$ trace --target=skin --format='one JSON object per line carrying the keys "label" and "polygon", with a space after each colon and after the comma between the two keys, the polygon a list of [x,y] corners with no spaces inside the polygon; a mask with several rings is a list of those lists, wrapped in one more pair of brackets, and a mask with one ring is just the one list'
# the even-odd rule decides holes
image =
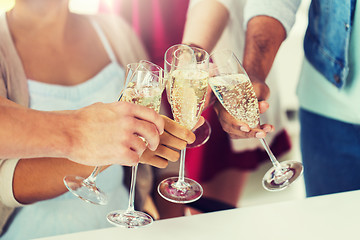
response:
{"label": "skin", "polygon": [[[226,7],[219,2],[214,0],[208,0],[197,4],[189,11],[187,20],[185,26],[184,36],[182,41],[185,43],[190,43],[201,47],[210,53],[213,49],[220,38],[227,24],[229,17],[229,13]],[[213,106],[217,114],[224,131],[228,133],[231,138],[251,138],[255,137],[260,138],[264,138],[266,134],[274,130],[272,125],[268,124],[264,124],[256,128],[252,129],[245,123],[241,121],[238,121],[230,115],[222,105],[217,101],[215,96],[212,93],[211,89],[209,89],[210,96],[206,99],[211,99],[208,103],[215,102]],[[269,90],[266,94],[260,88],[267,88],[267,86],[263,86],[259,84],[257,79],[250,74],[250,78],[253,84],[254,89],[259,99],[259,107],[260,113],[264,113],[268,108],[268,104],[265,100],[269,98]],[[246,65],[244,59],[244,66],[247,71]],[[203,17],[205,16],[213,16],[211,17]],[[205,26],[212,26],[210,27],[203,27]]]}
{"label": "skin", "polygon": [[260,100],[268,98],[270,91],[265,82],[267,76],[270,70],[278,50],[281,44],[286,38],[286,31],[280,22],[272,17],[264,16],[258,16],[253,18],[248,22],[246,34],[246,41],[244,53],[244,59],[243,64],[249,76],[252,80],[255,92]]}
{"label": "skin", "polygon": [[[267,35],[263,37],[261,33],[273,28],[278,29],[276,23],[269,25],[263,25],[256,20],[253,24],[261,29],[254,29],[250,21],[246,35],[246,43],[244,55],[243,64],[252,82],[254,89],[259,101],[259,107],[260,113],[264,113],[270,107],[266,101],[270,93],[269,89],[265,82],[266,77],[271,67],[268,63],[274,59],[277,49],[280,45],[278,39],[284,39],[284,32],[277,31],[271,35],[271,38]],[[221,36],[229,18],[229,13],[225,7],[217,1],[213,0],[208,0],[196,4],[188,13],[184,34],[182,42],[198,46],[210,53],[213,49]],[[242,171],[231,169],[217,174],[214,178],[207,182],[201,183],[204,189],[204,196],[216,199],[237,206],[243,190],[246,181],[249,175],[249,171]],[[224,131],[228,133],[230,138],[238,139],[243,138],[264,138],[269,133],[274,132],[274,127],[269,124],[264,124],[260,125],[256,128],[252,129],[244,122],[238,121],[229,114],[221,104],[217,101],[215,96],[211,95],[206,98],[211,100],[207,103],[214,103],[213,107],[216,113]],[[183,207],[175,204],[169,203],[158,197],[157,201],[161,218],[169,218],[183,215],[184,211]],[[268,44],[276,47],[269,49],[267,43],[270,38],[277,44]],[[225,188],[222,186],[233,186],[230,188]],[[192,209],[193,214],[198,212]],[[213,92],[209,89],[209,93]]]}
{"label": "skin", "polygon": [[[168,119],[145,107],[125,102],[119,102],[107,104],[97,103],[78,110],[47,112],[33,110],[25,108],[4,98],[0,97],[0,104],[1,112],[6,114],[0,116],[0,121],[4,127],[0,139],[5,144],[0,146],[0,158],[21,158],[15,169],[13,181],[13,190],[15,199],[21,203],[26,204],[55,197],[67,191],[62,181],[64,175],[75,175],[87,177],[96,165],[120,164],[130,166],[140,162],[160,167],[166,167],[168,161],[177,161],[177,151],[195,140],[194,134]],[[12,10],[7,13],[7,19],[15,46],[24,67],[27,78],[46,83],[69,86],[81,83],[94,76],[106,66],[110,61],[92,26],[84,17],[68,12],[68,0],[18,0]],[[138,136],[145,137],[147,145]],[[37,184],[41,180],[41,185]]]}

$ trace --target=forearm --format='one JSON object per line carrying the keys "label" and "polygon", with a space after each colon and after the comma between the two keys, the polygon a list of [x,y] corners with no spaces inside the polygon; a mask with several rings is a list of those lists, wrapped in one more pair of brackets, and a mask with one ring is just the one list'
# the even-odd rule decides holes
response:
{"label": "forearm", "polygon": [[13,195],[17,201],[23,204],[27,204],[56,197],[66,192],[67,190],[63,182],[64,176],[69,175],[80,176],[85,178],[90,175],[94,167],[78,164],[63,158],[34,158],[30,159],[21,159],[16,166],[13,179]]}
{"label": "forearm", "polygon": [[278,50],[281,44],[286,38],[286,34],[285,30],[283,26],[279,21],[274,18],[266,16],[258,16],[251,19],[247,24],[246,39],[245,49],[244,50],[243,65],[251,79],[253,77],[264,82],[270,70]]}
{"label": "forearm", "polygon": [[211,52],[220,38],[229,18],[229,13],[225,6],[219,2],[215,0],[205,0],[201,1],[189,9],[185,26],[183,38],[182,42],[184,43],[196,45],[204,49],[209,52]]}
{"label": "forearm", "polygon": [[0,132],[0,158],[23,158],[49,156],[50,157],[66,157],[70,155],[74,135],[70,131],[75,130],[74,126],[75,122],[73,118],[65,112],[58,113],[54,112],[42,112],[28,109],[6,99],[0,97],[0,110],[1,108],[0,121],[1,125]]}

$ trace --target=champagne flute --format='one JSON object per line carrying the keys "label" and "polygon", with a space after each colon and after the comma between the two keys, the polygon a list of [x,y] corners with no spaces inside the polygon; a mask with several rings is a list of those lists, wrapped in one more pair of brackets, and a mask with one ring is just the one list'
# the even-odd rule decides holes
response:
{"label": "champagne flute", "polygon": [[[166,90],[173,114],[174,120],[183,126],[191,130],[195,126],[199,119],[204,108],[205,99],[207,91],[209,71],[208,70],[209,56],[207,52],[201,49],[187,46],[182,44],[171,46],[165,53],[165,72],[167,80]],[[197,200],[203,195],[203,190],[200,184],[193,180],[185,177],[185,159],[186,149],[181,150],[179,176],[165,179],[158,185],[158,192],[163,198],[171,202],[178,203],[189,203]],[[197,59],[194,53],[201,53],[203,58]]]}
{"label": "champagne flute", "polygon": [[[210,55],[210,60],[213,64],[210,69],[209,85],[211,86],[213,92],[224,107],[233,117],[248,124],[250,128],[256,128],[260,123],[258,101],[250,80],[241,63],[231,50],[221,50]],[[302,174],[303,168],[302,164],[300,162],[289,160],[279,163],[269,147],[265,139],[261,138],[260,140],[271,160],[273,167],[267,171],[262,180],[263,187],[267,190],[272,191],[276,191],[284,189],[297,179]]]}
{"label": "champagne flute", "polygon": [[73,194],[79,198],[85,201],[94,204],[101,205],[105,205],[109,202],[108,201],[106,194],[100,189],[96,186],[96,178],[98,174],[99,174],[101,170],[101,166],[96,166],[93,171],[87,178],[82,178],[84,177],[70,175],[63,177],[63,181],[68,190]]}
{"label": "champagne flute", "polygon": [[[127,78],[129,82],[127,87],[120,98],[120,101],[124,101],[142,105],[153,109],[158,113],[160,109],[161,98],[165,85],[163,81],[163,70],[158,66],[150,62],[144,60],[139,63],[127,64]],[[128,208],[125,210],[118,210],[111,212],[107,215],[107,219],[111,224],[128,228],[134,228],[149,225],[154,221],[151,216],[143,212],[134,210],[135,187],[138,164],[132,167],[132,174],[130,187]],[[147,142],[143,137],[139,136],[143,141]]]}
{"label": "champagne flute", "polygon": [[[194,148],[199,147],[203,145],[209,140],[211,133],[211,126],[209,122],[205,119],[205,123],[193,131],[196,136],[196,140],[192,143],[187,145],[187,148]],[[194,58],[193,60],[199,61],[203,61],[204,59],[207,55],[206,51],[199,49],[201,48],[193,47],[192,49],[194,53]]]}
{"label": "champagne flute", "polygon": [[[90,175],[86,178],[78,176],[69,175],[64,177],[63,181],[68,190],[73,194],[79,198],[87,202],[98,205],[107,205],[108,201],[107,195],[99,188],[96,185],[96,179],[102,168],[101,166],[96,166]],[[125,77],[124,85],[123,90],[127,85],[130,78]],[[129,69],[127,69],[126,76],[128,76]],[[122,94],[122,90],[120,94],[119,101]]]}
{"label": "champagne flute", "polygon": [[187,145],[187,148],[194,148],[199,147],[203,145],[209,140],[211,133],[211,126],[209,122],[205,119],[205,120],[204,124],[200,126],[200,127],[193,131],[196,136],[196,140],[192,143]]}

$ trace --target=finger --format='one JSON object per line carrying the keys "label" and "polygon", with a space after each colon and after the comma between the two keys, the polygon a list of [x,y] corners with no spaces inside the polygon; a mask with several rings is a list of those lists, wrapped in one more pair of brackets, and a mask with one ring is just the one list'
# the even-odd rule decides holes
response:
{"label": "finger", "polygon": [[269,107],[269,103],[265,101],[259,101],[259,111],[261,114],[267,111]]}
{"label": "finger", "polygon": [[266,132],[262,131],[255,131],[255,137],[260,139],[261,138],[265,138],[266,136]]}
{"label": "finger", "polygon": [[160,145],[159,146],[155,152],[154,151],[154,155],[156,155],[162,158],[172,162],[177,162],[175,161],[179,160],[180,155],[179,151],[177,151],[166,146]]}
{"label": "finger", "polygon": [[130,166],[136,165],[139,161],[141,155],[144,151],[146,147],[145,142],[144,144],[143,140],[141,144],[139,137],[133,134],[127,134],[127,138],[126,136],[127,141],[125,142],[118,142],[118,146],[116,149],[118,158],[112,163],[116,163],[121,165]]}
{"label": "finger", "polygon": [[158,167],[159,168],[163,168],[167,167],[168,163],[169,162],[165,159],[154,154],[151,150],[147,149],[144,153],[142,157],[140,158],[140,162],[144,164],[148,164],[152,166]]}
{"label": "finger", "polygon": [[135,151],[129,148],[128,150],[124,152],[121,156],[121,158],[117,159],[117,163],[121,165],[128,166],[134,166],[139,163],[140,157],[140,155]]}
{"label": "finger", "polygon": [[181,150],[186,148],[187,144],[187,142],[183,140],[172,135],[165,131],[160,137],[160,143],[161,145],[165,145],[175,149]]}
{"label": "finger", "polygon": [[205,118],[202,116],[200,116],[199,120],[196,124],[194,128],[191,130],[194,131],[205,123]]}
{"label": "finger", "polygon": [[222,107],[218,107],[217,109],[218,109],[219,120],[225,132],[231,133],[231,129],[240,129],[241,131],[248,132],[250,131],[250,127],[245,122],[235,119],[226,109]]}
{"label": "finger", "polygon": [[261,129],[250,129],[252,130],[248,132],[236,131],[229,133],[230,138],[236,139],[249,138],[265,138],[266,136],[266,132]]}
{"label": "finger", "polygon": [[240,121],[236,121],[235,119],[231,119],[231,121],[224,121],[221,119],[220,118],[220,122],[224,131],[230,134],[234,134],[238,135],[242,133],[243,132],[245,133],[250,132],[251,128],[245,123]]}
{"label": "finger", "polygon": [[139,155],[137,156],[141,156],[147,147],[147,143],[138,136],[134,134],[128,140],[129,144],[129,148],[134,151]]}
{"label": "finger", "polygon": [[191,143],[195,141],[196,137],[194,133],[186,128],[187,127],[182,126],[174,121],[167,117],[162,115],[163,120],[164,118],[165,126],[165,131],[174,136],[185,141],[190,144]]}
{"label": "finger", "polygon": [[148,144],[149,149],[154,150],[158,147],[160,140],[160,136],[156,128],[152,123],[140,119],[136,119],[134,118],[130,120],[128,120],[129,124],[132,124],[129,127],[135,134],[144,138]]}
{"label": "finger", "polygon": [[136,104],[125,102],[121,102],[121,101],[116,103],[120,104],[124,111],[127,111],[130,116],[133,116],[139,119],[153,123],[156,127],[160,135],[161,134],[162,134],[164,130],[164,121],[162,117],[157,113],[153,109]]}
{"label": "finger", "polygon": [[273,125],[268,124],[264,124],[260,126],[260,127],[264,132],[269,133],[274,131],[275,129]]}

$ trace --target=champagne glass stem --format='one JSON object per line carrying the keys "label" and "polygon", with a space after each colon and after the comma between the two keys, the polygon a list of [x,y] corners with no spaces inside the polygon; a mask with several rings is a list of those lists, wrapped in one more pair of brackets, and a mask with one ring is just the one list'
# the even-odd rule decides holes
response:
{"label": "champagne glass stem", "polygon": [[184,182],[185,168],[185,162],[186,148],[182,150],[181,149],[180,159],[179,176],[178,180],[180,183]]}
{"label": "champagne glass stem", "polygon": [[96,166],[93,171],[84,181],[88,182],[86,183],[94,184],[97,176],[100,172],[102,168],[103,167],[97,166]]}
{"label": "champagne glass stem", "polygon": [[135,188],[137,173],[138,168],[138,164],[134,165],[136,166],[132,166],[132,172],[130,188],[129,196],[129,200],[127,212],[131,212],[135,211],[134,207],[135,193]]}
{"label": "champagne glass stem", "polygon": [[262,144],[264,148],[269,156],[271,161],[275,168],[275,171],[281,171],[281,166],[272,152],[265,139],[263,138],[261,138],[260,141]]}

